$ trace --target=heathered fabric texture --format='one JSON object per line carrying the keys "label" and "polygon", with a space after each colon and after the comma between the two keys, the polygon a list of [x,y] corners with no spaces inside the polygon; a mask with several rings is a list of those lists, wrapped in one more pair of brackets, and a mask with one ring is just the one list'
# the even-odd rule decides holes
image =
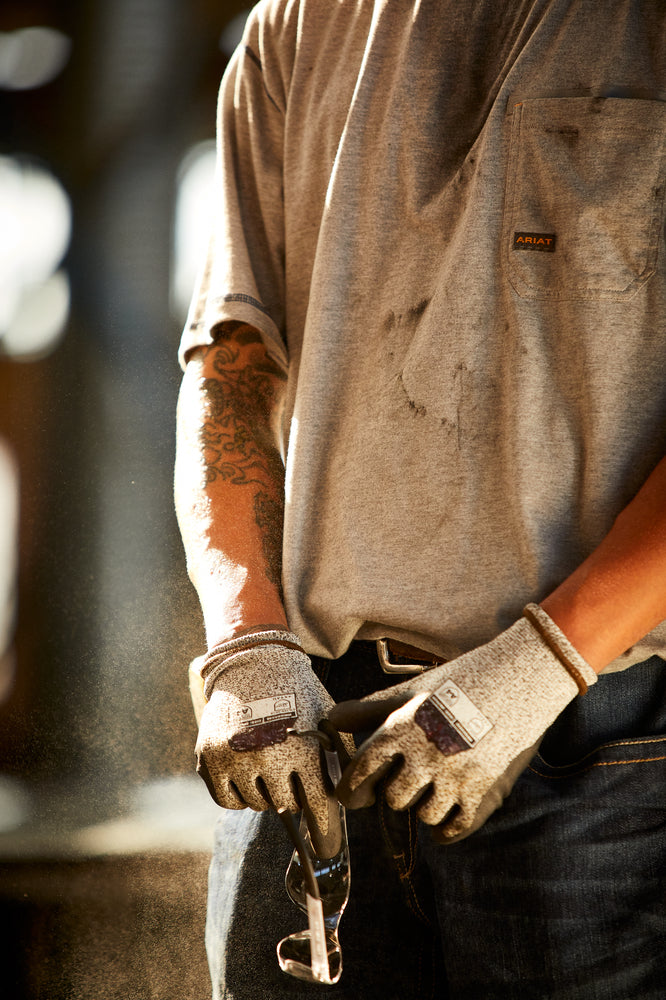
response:
{"label": "heathered fabric texture", "polygon": [[201,676],[204,683],[204,694],[206,698],[210,697],[217,678],[227,669],[235,655],[241,652],[273,644],[303,652],[298,638],[295,634],[285,630],[270,629],[245,634],[217,644],[208,650],[203,662],[201,670]]}
{"label": "heathered fabric texture", "polygon": [[[660,459],[666,446],[664,195],[666,115],[666,11],[661,3],[592,0],[375,0],[272,0],[255,8],[221,89],[214,242],[182,341],[182,360],[193,346],[212,342],[217,323],[244,320],[258,327],[272,356],[289,370],[289,392],[282,427],[287,470],[284,545],[284,594],[289,621],[309,653],[337,657],[355,637],[393,636],[451,658],[492,638],[515,621],[525,603],[542,599],[590,553]],[[615,670],[666,650],[664,624],[612,665]]]}
{"label": "heathered fabric texture", "polygon": [[242,808],[246,806],[262,811],[269,805],[256,781],[263,782],[273,807],[296,812],[301,806],[295,796],[299,793],[293,779],[297,775],[302,785],[307,806],[320,832],[310,824],[313,839],[326,858],[337,853],[340,832],[337,803],[324,784],[319,743],[315,737],[290,735],[283,741],[257,749],[233,750],[229,741],[242,730],[243,707],[263,699],[279,700],[294,695],[297,715],[288,725],[298,730],[315,730],[334,702],[313,672],[308,656],[294,650],[274,645],[269,645],[235,654],[215,682],[211,696],[201,716],[196,749],[200,770],[218,804],[227,808]]}
{"label": "heathered fabric texture", "polygon": [[[403,692],[414,695],[404,706],[391,714],[385,723],[361,747],[346,770],[340,788],[341,801],[353,808],[366,806],[374,802],[376,783],[396,759],[400,763],[390,774],[384,787],[388,805],[399,810],[415,804],[424,796],[416,814],[429,825],[442,824],[450,810],[458,806],[456,813],[439,829],[443,838],[450,840],[466,836],[478,829],[502,802],[536,750],[543,733],[578,693],[578,685],[527,618],[523,618],[489,643],[399,685],[368,696],[364,701],[377,702]],[[474,746],[448,755],[441,752],[414,717],[428,697],[442,692],[451,680],[460,688],[492,727]],[[577,666],[590,686],[598,679],[591,667],[573,650]],[[551,621],[551,634],[564,640],[562,634]]]}

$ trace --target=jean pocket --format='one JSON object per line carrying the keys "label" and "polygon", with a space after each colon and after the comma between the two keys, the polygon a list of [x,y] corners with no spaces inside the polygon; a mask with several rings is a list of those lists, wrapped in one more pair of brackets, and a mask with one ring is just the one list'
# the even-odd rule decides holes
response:
{"label": "jean pocket", "polygon": [[511,286],[524,299],[567,299],[620,301],[631,297],[655,272],[662,226],[666,165],[666,103],[661,101],[611,98],[547,98],[522,101],[514,107],[504,212],[503,259]]}
{"label": "jean pocket", "polygon": [[612,769],[635,765],[660,764],[666,761],[666,735],[657,735],[618,740],[606,743],[570,763],[551,764],[539,750],[529,766],[529,771],[543,778],[556,780],[560,779],[575,778],[594,769],[603,768]]}

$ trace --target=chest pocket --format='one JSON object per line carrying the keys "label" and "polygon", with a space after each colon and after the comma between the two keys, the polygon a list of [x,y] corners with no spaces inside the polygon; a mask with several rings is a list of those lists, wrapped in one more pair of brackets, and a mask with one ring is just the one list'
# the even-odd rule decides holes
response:
{"label": "chest pocket", "polygon": [[666,102],[611,98],[556,98],[527,100],[514,106],[503,230],[503,259],[511,285],[523,299],[576,299],[620,301],[631,297],[655,272],[662,228],[666,165]]}

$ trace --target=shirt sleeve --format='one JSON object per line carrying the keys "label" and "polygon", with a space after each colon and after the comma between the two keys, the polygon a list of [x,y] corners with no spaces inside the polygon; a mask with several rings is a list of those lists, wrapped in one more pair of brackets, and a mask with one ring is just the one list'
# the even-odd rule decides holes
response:
{"label": "shirt sleeve", "polygon": [[211,209],[212,228],[208,251],[196,286],[180,344],[179,359],[183,368],[192,349],[214,343],[216,326],[226,321],[243,321],[255,327],[261,334],[270,356],[286,370],[288,360],[284,327],[284,244],[283,183],[284,122],[288,84],[289,18],[280,17],[279,4],[259,5],[250,15],[242,40],[231,60],[221,83],[218,105],[216,174]]}

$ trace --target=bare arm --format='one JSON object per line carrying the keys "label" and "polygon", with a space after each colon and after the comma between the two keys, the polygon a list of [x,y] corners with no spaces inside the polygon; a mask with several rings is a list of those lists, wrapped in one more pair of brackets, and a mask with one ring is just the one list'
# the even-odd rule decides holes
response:
{"label": "bare arm", "polygon": [[285,375],[268,356],[257,330],[245,324],[225,323],[214,346],[199,349],[189,360],[183,380],[178,406],[175,484],[176,509],[191,578],[201,602],[209,646],[257,626],[286,624],[280,586],[284,483],[284,472],[277,445],[276,427],[283,399]]}
{"label": "bare arm", "polygon": [[592,667],[599,671],[666,618],[666,458],[654,470],[640,491],[617,518],[609,533],[593,553],[541,604]]}

